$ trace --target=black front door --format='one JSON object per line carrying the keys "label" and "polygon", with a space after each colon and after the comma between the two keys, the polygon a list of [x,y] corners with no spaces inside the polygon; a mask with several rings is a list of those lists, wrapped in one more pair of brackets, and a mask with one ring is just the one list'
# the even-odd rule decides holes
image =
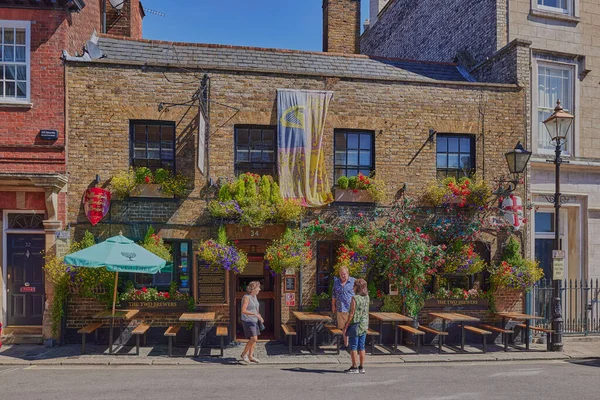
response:
{"label": "black front door", "polygon": [[45,248],[45,239],[43,234],[7,234],[7,273],[8,325],[42,325],[42,319],[44,307],[45,295],[43,267],[44,261],[42,254]]}

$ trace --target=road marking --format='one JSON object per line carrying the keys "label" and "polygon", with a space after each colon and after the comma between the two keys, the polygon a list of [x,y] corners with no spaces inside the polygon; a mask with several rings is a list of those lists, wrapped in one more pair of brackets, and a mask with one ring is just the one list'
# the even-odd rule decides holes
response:
{"label": "road marking", "polygon": [[21,369],[17,367],[18,368],[11,368],[3,370],[0,370],[0,374],[5,374]]}
{"label": "road marking", "polygon": [[490,378],[505,377],[513,377],[534,376],[539,375],[543,373],[543,369],[516,369],[518,370],[505,372],[497,373],[493,374],[489,376]]}
{"label": "road marking", "polygon": [[418,397],[414,399],[416,400],[445,400],[468,399],[479,399],[484,398],[483,394],[481,393],[476,393],[468,392],[466,393],[458,393],[446,396],[440,396],[422,397]]}

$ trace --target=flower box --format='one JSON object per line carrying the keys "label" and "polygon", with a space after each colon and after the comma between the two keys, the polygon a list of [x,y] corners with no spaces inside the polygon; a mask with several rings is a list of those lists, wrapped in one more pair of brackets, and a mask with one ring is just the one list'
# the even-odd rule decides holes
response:
{"label": "flower box", "polygon": [[120,308],[125,309],[136,309],[142,312],[179,312],[188,310],[188,299],[182,300],[148,300],[150,301],[142,300],[120,301]]}
{"label": "flower box", "polygon": [[449,308],[454,309],[477,310],[485,310],[489,308],[489,303],[488,299],[483,298],[465,299],[443,299],[431,298],[426,300],[425,301],[424,308],[431,309],[447,309]]}
{"label": "flower box", "polygon": [[139,184],[136,188],[130,195],[132,197],[158,198],[173,198],[173,195],[165,194],[161,189],[161,185],[157,184]]}
{"label": "flower box", "polygon": [[370,193],[366,190],[347,189],[343,189],[335,188],[335,202],[343,202],[366,203],[375,203]]}

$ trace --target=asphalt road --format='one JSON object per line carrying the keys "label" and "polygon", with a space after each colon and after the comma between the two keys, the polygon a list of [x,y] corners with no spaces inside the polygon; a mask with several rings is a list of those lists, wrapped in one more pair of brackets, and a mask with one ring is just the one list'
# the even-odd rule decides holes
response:
{"label": "asphalt road", "polygon": [[301,399],[305,400],[336,399],[412,399],[416,400],[525,399],[599,399],[600,359],[574,363],[564,362],[523,363],[525,362],[381,365],[368,367],[366,375],[351,375],[342,373],[343,366],[306,366],[297,367],[214,365],[153,367],[52,366],[0,367],[0,399],[108,399],[165,400],[190,398],[199,399]]}

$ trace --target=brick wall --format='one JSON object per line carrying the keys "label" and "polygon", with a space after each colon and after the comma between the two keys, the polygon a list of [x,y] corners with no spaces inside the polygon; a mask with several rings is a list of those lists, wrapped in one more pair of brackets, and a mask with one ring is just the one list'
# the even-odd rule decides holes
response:
{"label": "brick wall", "polygon": [[497,26],[497,2],[502,3],[498,0],[392,0],[381,14],[376,23],[371,25],[362,35],[360,45],[361,53],[370,55],[408,59],[443,61],[453,61],[457,53],[466,50],[475,61],[481,61],[488,55],[506,43],[498,45],[499,41]]}
{"label": "brick wall", "polygon": [[360,36],[360,0],[323,0],[323,51],[327,52],[346,53],[359,53],[360,45],[359,34]]}
{"label": "brick wall", "polygon": [[125,1],[121,10],[114,9],[110,4],[109,0],[105,0],[107,4],[107,34],[118,36],[130,37],[134,39],[142,39],[142,17],[139,0],[133,0]]}

